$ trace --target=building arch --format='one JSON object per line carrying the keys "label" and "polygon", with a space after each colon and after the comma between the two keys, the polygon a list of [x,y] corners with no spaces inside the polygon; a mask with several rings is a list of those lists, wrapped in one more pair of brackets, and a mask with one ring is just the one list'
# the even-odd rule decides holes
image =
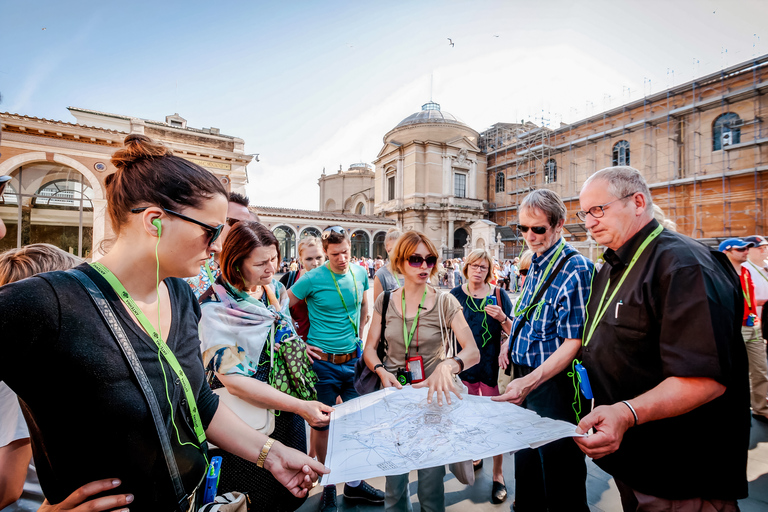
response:
{"label": "building arch", "polygon": [[550,158],[545,162],[544,167],[544,183],[547,184],[555,183],[557,180],[557,164],[555,159]]}
{"label": "building arch", "polygon": [[366,231],[362,229],[356,229],[351,234],[351,246],[352,256],[359,258],[363,257],[368,258],[370,255],[370,234]]}
{"label": "building arch", "polygon": [[478,238],[476,242],[475,248],[478,249],[485,249],[485,240],[482,238]]}
{"label": "building arch", "polygon": [[384,259],[387,259],[386,247],[385,245],[386,231],[379,231],[374,234],[373,241],[373,250],[372,257],[376,257],[380,256]]}
{"label": "building arch", "polygon": [[282,224],[275,227],[272,231],[277,239],[280,250],[280,257],[284,260],[289,260],[293,258],[297,258],[296,243],[296,231],[289,225]]}
{"label": "building arch", "polygon": [[325,207],[325,211],[332,211],[336,210],[336,204],[334,200],[329,198],[326,202]]}
{"label": "building arch", "polygon": [[740,127],[742,123],[740,117],[735,112],[727,112],[717,117],[714,121],[712,127],[712,139],[713,151],[720,150],[727,146],[740,143]]}
{"label": "building arch", "polygon": [[366,214],[366,207],[365,202],[361,201],[360,200],[355,207],[354,212],[355,214],[364,215]]}
{"label": "building arch", "polygon": [[500,171],[497,172],[496,177],[496,185],[495,189],[497,193],[506,191],[505,190],[505,176],[504,172],[500,170]]}
{"label": "building arch", "polygon": [[22,165],[27,164],[41,162],[56,162],[76,170],[86,178],[94,194],[94,199],[105,199],[105,193],[100,181],[94,173],[84,165],[78,161],[64,155],[54,153],[51,161],[45,152],[30,152],[14,156],[0,164],[0,176],[9,174]]}
{"label": "building arch", "polygon": [[299,240],[309,236],[314,236],[320,238],[322,233],[321,229],[313,225],[307,226],[300,231]]}

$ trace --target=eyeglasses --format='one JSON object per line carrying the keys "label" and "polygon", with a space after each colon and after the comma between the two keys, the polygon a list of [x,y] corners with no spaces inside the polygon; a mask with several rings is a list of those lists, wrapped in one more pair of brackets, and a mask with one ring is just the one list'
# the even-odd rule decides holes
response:
{"label": "eyeglasses", "polygon": [[633,192],[625,196],[605,204],[591,207],[588,211],[578,211],[576,214],[581,221],[585,221],[588,214],[592,215],[594,219],[595,218],[602,218],[604,215],[604,211],[606,207],[615,202],[623,200],[633,196],[637,192]]}
{"label": "eyeglasses", "polygon": [[332,226],[325,229],[321,236],[322,241],[327,239],[334,234],[336,234],[346,237],[346,230],[339,226]]}
{"label": "eyeglasses", "polygon": [[231,227],[235,225],[236,223],[240,221],[240,219],[233,218],[229,218],[229,217],[225,219],[226,224]]}
{"label": "eyeglasses", "polygon": [[527,269],[520,269],[519,271],[520,275],[525,276],[527,276],[528,272],[529,269],[525,268]]}
{"label": "eyeglasses", "polygon": [[728,250],[731,250],[741,252],[748,251],[749,249],[749,247],[743,247],[739,248],[733,247]]}
{"label": "eyeglasses", "polygon": [[[167,213],[175,216],[183,220],[197,225],[203,228],[209,236],[208,246],[211,246],[220,236],[225,224],[221,224],[215,227],[179,213],[168,209],[161,208]],[[141,213],[150,207],[133,208],[130,213]]]}
{"label": "eyeglasses", "polygon": [[421,267],[422,263],[426,261],[427,268],[432,268],[436,265],[437,261],[437,256],[428,256],[425,258],[419,255],[415,255],[408,256],[408,262],[411,267]]}
{"label": "eyeglasses", "polygon": [[474,270],[477,271],[485,272],[488,271],[488,267],[486,266],[478,265],[474,264],[470,264],[469,267]]}
{"label": "eyeglasses", "polygon": [[548,228],[546,227],[539,226],[535,226],[529,227],[530,226],[519,225],[518,227],[522,233],[527,233],[529,229],[535,234],[540,235],[541,235],[545,234]]}

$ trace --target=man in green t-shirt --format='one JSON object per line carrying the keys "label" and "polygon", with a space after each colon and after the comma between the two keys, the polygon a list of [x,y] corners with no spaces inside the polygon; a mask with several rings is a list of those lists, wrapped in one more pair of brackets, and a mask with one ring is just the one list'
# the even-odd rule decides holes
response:
{"label": "man in green t-shirt", "polygon": [[[310,323],[307,339],[307,353],[314,361],[313,368],[318,377],[317,389],[318,401],[330,406],[334,406],[339,395],[344,402],[359,396],[354,387],[354,372],[355,364],[362,351],[361,333],[369,318],[366,291],[369,287],[367,272],[363,267],[351,264],[351,246],[346,230],[338,226],[326,228],[321,237],[324,252],[328,259],[327,263],[307,273],[288,290],[291,307],[302,300],[306,301]],[[363,481],[346,482],[344,489],[345,499],[349,501],[363,501],[375,504],[384,504],[384,493]],[[320,462],[325,462],[328,437],[328,427],[318,429],[313,448]],[[332,512],[336,510],[336,485],[331,485],[324,489],[320,508],[320,512]]]}

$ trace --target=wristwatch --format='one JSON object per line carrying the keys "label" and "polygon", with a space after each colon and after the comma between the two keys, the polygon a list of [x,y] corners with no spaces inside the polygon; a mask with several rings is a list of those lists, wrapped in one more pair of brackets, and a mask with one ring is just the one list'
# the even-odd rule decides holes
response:
{"label": "wristwatch", "polygon": [[451,358],[457,362],[459,366],[459,370],[457,373],[457,374],[462,372],[464,369],[464,364],[462,360],[457,356],[453,356],[455,357]]}

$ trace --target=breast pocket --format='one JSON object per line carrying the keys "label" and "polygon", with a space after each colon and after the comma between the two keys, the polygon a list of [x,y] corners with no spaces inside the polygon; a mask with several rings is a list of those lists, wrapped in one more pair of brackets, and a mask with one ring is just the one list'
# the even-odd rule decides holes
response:
{"label": "breast pocket", "polygon": [[639,340],[646,337],[649,326],[647,312],[643,306],[631,304],[626,304],[620,301],[614,301],[608,308],[603,317],[601,322],[615,329],[618,337],[629,340]]}

